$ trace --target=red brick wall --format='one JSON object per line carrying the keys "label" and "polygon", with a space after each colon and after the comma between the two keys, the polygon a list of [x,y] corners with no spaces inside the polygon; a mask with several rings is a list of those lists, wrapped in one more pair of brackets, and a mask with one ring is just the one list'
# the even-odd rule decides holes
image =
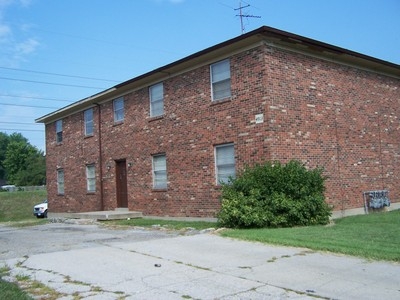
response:
{"label": "red brick wall", "polygon": [[[47,125],[47,159],[49,200],[54,211],[83,211],[116,208],[115,160],[124,159],[133,166],[127,168],[129,209],[153,215],[188,216],[214,216],[219,208],[219,187],[215,184],[214,145],[234,142],[237,170],[248,164],[270,160],[287,161],[291,159],[301,160],[309,167],[322,166],[328,178],[326,195],[328,202],[333,205],[335,210],[363,207],[362,191],[389,188],[391,201],[399,199],[399,189],[395,183],[399,182],[400,129],[399,122],[399,80],[346,66],[266,46],[262,46],[231,57],[232,95],[231,100],[211,103],[209,66],[204,66],[164,81],[164,115],[160,118],[149,118],[148,87],[125,95],[125,118],[123,123],[115,125],[113,121],[112,100],[101,105],[102,166],[100,171],[98,107],[94,109],[95,135],[89,138],[83,138],[83,111],[64,119],[64,140],[62,145],[55,145],[55,124]],[[168,189],[162,191],[152,190],[152,155],[165,152],[167,160]],[[96,163],[97,189],[96,194],[87,194],[85,167],[88,163]],[[55,179],[57,165],[65,169],[65,195],[57,197]],[[255,114],[264,114],[264,123],[255,124]],[[101,207],[101,174],[103,179],[103,207]]]}
{"label": "red brick wall", "polygon": [[[97,193],[87,193],[86,170],[86,165],[95,163],[97,167],[99,163],[98,154],[98,109],[94,107],[94,135],[90,137],[84,137],[84,131],[83,112],[67,117],[63,119],[63,139],[61,143],[56,144],[55,127],[55,122],[46,126],[46,150],[47,186],[49,206],[53,212],[78,212],[100,210],[100,183],[99,172],[96,171],[97,181],[96,185]],[[64,187],[65,192],[62,196],[57,193],[57,171],[60,167],[64,170],[65,183]]]}
{"label": "red brick wall", "polygon": [[399,80],[312,58],[275,50],[269,58],[271,63],[267,65],[266,83],[270,92],[268,96],[269,105],[267,118],[270,123],[270,139],[267,143],[272,149],[272,159],[298,158],[311,167],[320,166],[326,168],[327,182],[327,201],[333,205],[335,210],[363,207],[362,191],[381,189],[389,189],[391,200],[399,200],[399,190],[396,184],[399,180],[399,143],[400,139],[399,112]]}

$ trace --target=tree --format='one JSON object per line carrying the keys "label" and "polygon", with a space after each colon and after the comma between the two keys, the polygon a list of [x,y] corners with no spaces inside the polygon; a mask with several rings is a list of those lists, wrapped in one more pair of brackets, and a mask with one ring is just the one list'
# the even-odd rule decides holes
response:
{"label": "tree", "polygon": [[0,179],[6,179],[6,173],[4,165],[4,161],[6,157],[6,152],[9,141],[9,137],[6,133],[0,132]]}
{"label": "tree", "polygon": [[16,176],[15,184],[19,186],[33,186],[44,185],[46,182],[46,175],[45,177],[46,172],[45,157],[41,151],[37,151],[35,154],[28,156],[25,162],[26,167],[18,172]]}
{"label": "tree", "polygon": [[1,152],[4,145],[0,150],[0,157],[3,168],[5,172],[6,178],[9,183],[21,186],[28,185],[43,185],[45,182],[45,158],[43,152],[31,145],[25,137],[18,133],[14,133],[9,136],[5,153]]}
{"label": "tree", "polygon": [[7,179],[7,171],[4,162],[6,158],[6,154],[8,145],[11,141],[19,142],[28,143],[28,140],[19,133],[14,133],[10,135],[5,134],[7,133],[0,132],[0,179]]}
{"label": "tree", "polygon": [[17,133],[15,132],[10,135],[9,136],[9,141],[12,142],[21,142],[25,144],[29,144],[29,143],[28,139],[24,137],[21,133]]}

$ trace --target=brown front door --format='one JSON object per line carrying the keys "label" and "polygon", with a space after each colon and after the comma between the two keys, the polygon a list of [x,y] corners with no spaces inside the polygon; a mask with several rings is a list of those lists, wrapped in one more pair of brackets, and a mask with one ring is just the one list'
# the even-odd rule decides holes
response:
{"label": "brown front door", "polygon": [[127,191],[127,175],[126,164],[126,160],[119,160],[121,161],[116,161],[116,189],[117,203],[117,207],[122,208],[127,208],[128,206]]}

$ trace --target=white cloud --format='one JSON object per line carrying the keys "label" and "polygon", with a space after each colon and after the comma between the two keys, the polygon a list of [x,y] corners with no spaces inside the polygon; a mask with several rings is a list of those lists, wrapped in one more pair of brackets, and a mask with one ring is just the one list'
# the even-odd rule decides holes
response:
{"label": "white cloud", "polygon": [[30,5],[32,1],[33,0],[0,0],[0,9],[1,9],[14,4],[19,4],[24,7],[26,7]]}
{"label": "white cloud", "polygon": [[162,3],[167,2],[173,4],[179,4],[184,2],[186,0],[151,0],[156,2],[158,3]]}
{"label": "white cloud", "polygon": [[10,35],[11,34],[11,30],[9,26],[2,24],[0,24],[0,42],[5,41]]}
{"label": "white cloud", "polygon": [[5,55],[0,58],[0,64],[15,67],[22,61],[26,60],[30,54],[34,53],[40,45],[39,41],[30,35],[30,28],[33,26],[24,24],[20,25],[11,25],[14,24],[7,21],[7,8],[14,6],[19,6],[25,8],[29,6],[32,0],[0,0],[0,46]]}
{"label": "white cloud", "polygon": [[35,51],[38,46],[39,46],[39,42],[36,40],[32,38],[30,38],[26,40],[17,44],[16,43],[15,51],[16,49],[16,54],[20,55],[24,55],[29,54]]}
{"label": "white cloud", "polygon": [[30,5],[32,1],[30,0],[19,0],[19,1],[23,7],[27,7],[30,6]]}
{"label": "white cloud", "polygon": [[10,5],[15,1],[12,0],[0,0],[0,9]]}

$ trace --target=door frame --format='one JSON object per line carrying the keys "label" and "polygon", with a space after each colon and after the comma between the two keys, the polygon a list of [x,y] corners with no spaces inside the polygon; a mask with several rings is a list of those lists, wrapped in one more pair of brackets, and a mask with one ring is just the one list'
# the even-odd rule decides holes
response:
{"label": "door frame", "polygon": [[116,194],[117,208],[128,208],[128,196],[127,175],[127,170],[126,159],[122,159],[118,160],[115,160],[115,166],[116,166],[115,170]]}

